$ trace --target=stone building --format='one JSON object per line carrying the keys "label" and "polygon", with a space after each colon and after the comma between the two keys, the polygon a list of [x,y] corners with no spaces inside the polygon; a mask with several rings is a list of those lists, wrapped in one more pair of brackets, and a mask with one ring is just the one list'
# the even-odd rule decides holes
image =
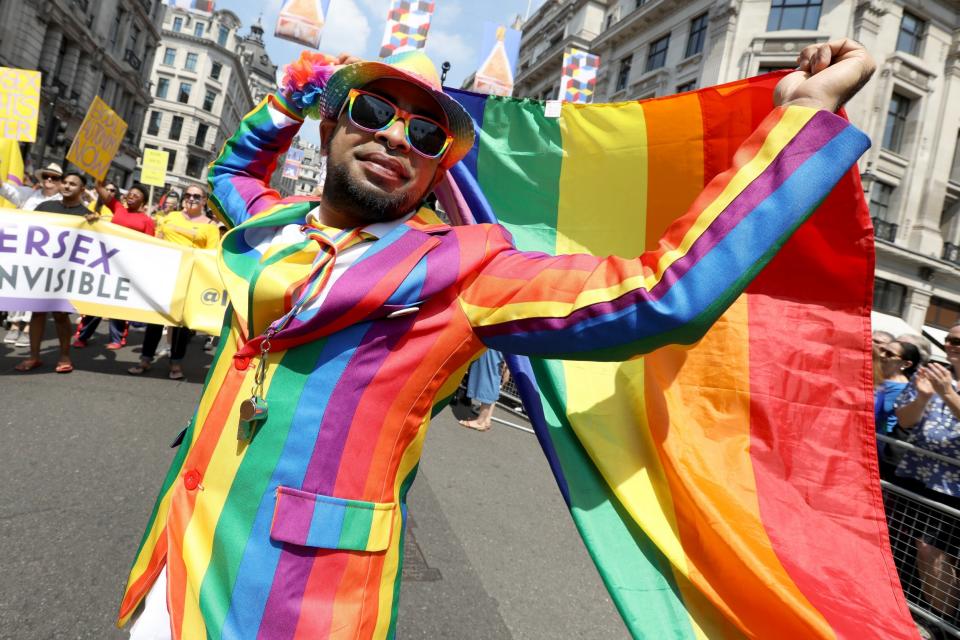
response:
{"label": "stone building", "polygon": [[293,195],[302,196],[308,196],[313,194],[318,185],[322,185],[325,178],[325,160],[321,153],[321,149],[319,145],[307,141],[300,138],[295,138],[293,146],[303,151],[304,155],[300,175],[295,184]]}
{"label": "stone building", "polygon": [[[847,36],[863,42],[879,64],[873,80],[847,105],[848,117],[871,137],[874,146],[861,159],[860,168],[875,227],[877,257],[874,307],[892,327],[924,329],[935,338],[960,318],[960,36],[960,3],[956,0],[608,0],[601,31],[585,45],[601,58],[595,101],[620,101],[666,95],[794,66],[797,53],[807,45]],[[540,87],[559,81],[560,65],[556,51],[562,52],[571,27],[559,27],[557,22],[589,4],[588,0],[558,0],[546,3],[525,27],[520,61],[528,60],[527,81],[542,58],[551,68],[528,80],[521,95],[545,97]],[[556,43],[538,56],[529,48],[544,50],[544,40]]]}
{"label": "stone building", "polygon": [[559,94],[563,53],[571,47],[589,51],[593,40],[602,32],[609,0],[546,0],[523,24],[522,35],[513,95],[520,97],[532,97],[544,100],[557,98]]}
{"label": "stone building", "polygon": [[122,185],[128,185],[136,178],[144,116],[152,100],[146,75],[153,64],[153,56],[161,37],[159,28],[164,14],[164,5],[157,0],[0,0],[0,66],[42,71],[43,86],[37,141],[23,146],[24,156],[28,166],[39,167],[51,162],[65,163],[67,149],[94,97],[98,95],[129,124],[128,132],[114,160],[108,176]]}
{"label": "stone building", "polygon": [[144,147],[168,151],[167,183],[169,187],[181,191],[191,184],[205,186],[207,167],[227,140],[236,130],[241,119],[254,105],[247,72],[239,55],[242,39],[239,33],[241,21],[232,11],[220,10],[211,13],[169,6],[162,27],[162,37],[150,75],[154,101],[143,128]]}

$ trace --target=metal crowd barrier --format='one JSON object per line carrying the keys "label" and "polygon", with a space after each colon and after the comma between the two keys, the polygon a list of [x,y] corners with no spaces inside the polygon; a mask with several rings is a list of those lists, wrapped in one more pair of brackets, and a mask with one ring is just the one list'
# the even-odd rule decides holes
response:
{"label": "metal crowd barrier", "polygon": [[[889,530],[891,549],[908,605],[918,623],[927,630],[927,637],[933,638],[932,631],[936,630],[943,638],[960,638],[960,548],[960,511],[940,502],[925,497],[887,480],[880,480]],[[960,460],[932,452],[884,435],[878,435],[877,439],[903,451],[910,451],[960,468]]]}

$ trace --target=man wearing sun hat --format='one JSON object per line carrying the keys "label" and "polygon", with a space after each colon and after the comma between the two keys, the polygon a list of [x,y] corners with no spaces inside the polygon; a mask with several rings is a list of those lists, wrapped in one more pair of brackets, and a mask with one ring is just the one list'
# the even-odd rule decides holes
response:
{"label": "man wearing sun hat", "polygon": [[[702,320],[701,333],[728,303],[679,279],[665,285],[686,303],[683,310],[659,303],[645,287],[648,256],[634,259],[528,254],[515,250],[506,231],[498,225],[451,227],[419,204],[474,143],[474,126],[463,107],[443,93],[435,67],[418,51],[373,63],[308,55],[288,67],[280,93],[269,97],[247,116],[209,170],[212,209],[230,229],[221,244],[219,268],[231,301],[218,351],[193,420],[185,431],[136,556],[121,606],[121,625],[146,601],[131,637],[220,638],[383,638],[395,635],[407,492],[413,480],[432,410],[453,392],[466,367],[486,348],[510,337],[511,351],[543,357],[603,358],[605,348],[629,348],[656,327],[653,349],[669,342],[668,329],[692,314]],[[777,122],[792,122],[790,163],[795,167],[828,142],[844,135],[834,166],[805,194],[792,194],[762,214],[778,224],[801,223],[868,145],[865,137],[831,112],[868,80],[875,66],[862,47],[847,40],[805,48],[798,71],[782,80],[772,121],[754,135],[724,179],[737,186],[732,203],[745,203],[752,179],[744,168],[759,149],[771,149],[767,133]],[[282,198],[265,182],[306,117],[317,117],[328,169],[323,199]],[[723,210],[712,223],[721,237],[736,229],[742,251],[720,259],[744,281],[771,257],[752,225]],[[559,331],[576,331],[576,344],[554,346],[549,337]],[[570,305],[570,291],[581,295]]]}

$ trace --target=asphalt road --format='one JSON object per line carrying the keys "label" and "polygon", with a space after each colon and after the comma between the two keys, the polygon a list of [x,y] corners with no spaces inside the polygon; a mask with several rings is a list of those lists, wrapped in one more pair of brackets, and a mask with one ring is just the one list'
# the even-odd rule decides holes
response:
{"label": "asphalt road", "polygon": [[[166,380],[162,365],[140,379],[124,373],[137,356],[135,346],[108,353],[102,333],[98,343],[75,354],[76,371],[66,376],[53,373],[54,341],[45,342],[46,367],[27,374],[14,373],[13,366],[25,352],[0,344],[0,638],[32,639],[69,638],[105,640],[127,637],[112,625],[127,570],[172,453],[169,443],[194,410],[209,360],[195,337],[185,363],[186,383]],[[500,426],[484,434],[460,428],[449,408],[434,420],[418,477],[410,494],[411,534],[408,538],[398,634],[402,639],[453,639],[628,638],[627,634],[577,534],[533,435]],[[131,342],[138,346],[143,333],[132,333]]]}

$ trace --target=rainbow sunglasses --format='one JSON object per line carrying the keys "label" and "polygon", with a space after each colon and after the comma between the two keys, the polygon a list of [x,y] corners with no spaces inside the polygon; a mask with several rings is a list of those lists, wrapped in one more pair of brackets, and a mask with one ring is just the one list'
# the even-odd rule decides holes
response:
{"label": "rainbow sunglasses", "polygon": [[370,132],[382,131],[388,129],[399,119],[403,119],[406,139],[411,148],[421,156],[431,159],[441,158],[450,147],[455,138],[448,129],[432,119],[405,111],[381,96],[355,88],[350,90],[345,105],[349,120],[360,129]]}

